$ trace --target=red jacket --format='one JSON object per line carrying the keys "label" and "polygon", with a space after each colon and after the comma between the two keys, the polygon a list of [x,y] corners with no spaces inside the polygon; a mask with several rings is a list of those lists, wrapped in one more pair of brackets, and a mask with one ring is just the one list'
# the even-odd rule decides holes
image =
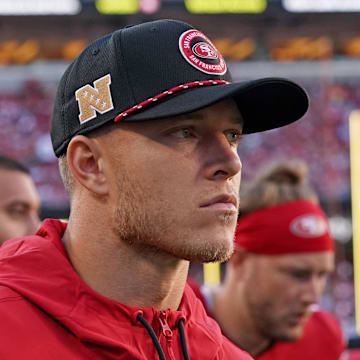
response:
{"label": "red jacket", "polygon": [[342,360],[360,360],[360,349],[354,349],[352,350],[348,350],[345,354],[341,359]]}
{"label": "red jacket", "polygon": [[13,360],[81,360],[160,359],[149,332],[142,323],[143,319],[151,325],[159,342],[167,360],[184,359],[180,330],[182,322],[190,359],[196,360],[207,359],[231,359],[252,360],[248,354],[238,349],[222,335],[217,323],[207,316],[201,303],[187,285],[178,311],[167,310],[161,313],[153,308],[137,308],[124,305],[102,296],[94,291],[84,283],[71,266],[61,241],[66,225],[57,220],[46,220],[41,228],[35,236],[9,240],[0,248],[0,359]]}
{"label": "red jacket", "polygon": [[[324,311],[315,311],[305,326],[303,335],[297,342],[280,342],[276,343],[263,353],[254,359],[258,360],[339,360],[346,347],[346,342],[343,336],[340,325],[336,318],[329,313]],[[207,299],[198,285],[193,281],[189,279],[188,283],[202,302],[209,316],[213,316],[209,307]]]}

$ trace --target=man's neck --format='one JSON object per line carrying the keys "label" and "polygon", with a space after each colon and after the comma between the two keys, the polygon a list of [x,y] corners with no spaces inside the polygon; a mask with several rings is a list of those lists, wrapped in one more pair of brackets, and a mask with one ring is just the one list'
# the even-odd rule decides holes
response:
{"label": "man's neck", "polygon": [[247,309],[238,302],[238,298],[234,296],[228,291],[221,287],[214,288],[212,293],[214,306],[214,315],[222,330],[225,335],[238,346],[242,349],[250,353],[254,357],[258,356],[267,349],[271,345],[271,341],[257,332],[252,322]]}
{"label": "man's neck", "polygon": [[164,310],[168,309],[177,310],[180,304],[188,272],[189,262],[177,259],[159,250],[150,248],[145,251],[115,238],[110,229],[106,234],[97,232],[96,227],[89,224],[85,227],[77,222],[76,226],[70,221],[63,238],[63,242],[71,263],[82,279],[94,290],[104,296],[124,304],[136,307],[153,307],[158,310]]}

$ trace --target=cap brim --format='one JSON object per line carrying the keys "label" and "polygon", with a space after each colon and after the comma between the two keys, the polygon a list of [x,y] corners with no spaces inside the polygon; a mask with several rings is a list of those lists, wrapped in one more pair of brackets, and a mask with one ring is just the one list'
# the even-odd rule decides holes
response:
{"label": "cap brim", "polygon": [[227,98],[233,98],[237,104],[240,112],[244,121],[243,133],[250,133],[259,132],[280,127],[291,123],[301,118],[307,111],[309,104],[308,97],[304,89],[294,82],[280,78],[266,78],[257,80],[239,83],[192,88],[160,100],[155,104],[140,111],[130,115],[122,121],[130,122],[157,119],[179,115],[195,111],[220,101]]}

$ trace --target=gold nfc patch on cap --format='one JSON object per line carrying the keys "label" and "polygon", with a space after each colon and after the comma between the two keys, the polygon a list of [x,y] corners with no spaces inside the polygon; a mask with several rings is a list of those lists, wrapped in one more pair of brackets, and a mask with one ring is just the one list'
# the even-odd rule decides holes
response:
{"label": "gold nfc patch on cap", "polygon": [[75,95],[79,108],[79,120],[81,124],[86,122],[97,117],[97,112],[103,114],[113,109],[114,109],[110,88],[111,80],[110,74],[108,74],[94,81],[94,88],[88,84],[76,90]]}

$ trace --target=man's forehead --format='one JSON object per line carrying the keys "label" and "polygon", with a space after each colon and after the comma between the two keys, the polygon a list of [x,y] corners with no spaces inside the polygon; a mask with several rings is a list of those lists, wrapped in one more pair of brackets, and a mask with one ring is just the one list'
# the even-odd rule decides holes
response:
{"label": "man's forehead", "polygon": [[0,203],[7,203],[15,201],[38,202],[38,196],[36,192],[35,186],[31,177],[27,174],[19,171],[3,169],[0,169]]}
{"label": "man's forehead", "polygon": [[37,207],[40,205],[40,201],[36,194],[37,193],[32,194],[28,193],[16,193],[10,192],[5,195],[7,196],[2,196],[0,200],[0,207],[6,207],[6,208],[19,206],[28,207]]}
{"label": "man's forehead", "polygon": [[17,184],[21,182],[26,182],[31,179],[30,175],[27,174],[23,172],[17,170],[7,169],[0,168],[0,183],[1,187],[0,188],[4,188],[17,187]]}
{"label": "man's forehead", "polygon": [[276,256],[267,256],[270,262],[278,263],[281,266],[302,267],[309,267],[309,268],[325,266],[333,264],[334,257],[334,253],[331,251],[320,251],[316,252],[302,253],[284,254]]}

